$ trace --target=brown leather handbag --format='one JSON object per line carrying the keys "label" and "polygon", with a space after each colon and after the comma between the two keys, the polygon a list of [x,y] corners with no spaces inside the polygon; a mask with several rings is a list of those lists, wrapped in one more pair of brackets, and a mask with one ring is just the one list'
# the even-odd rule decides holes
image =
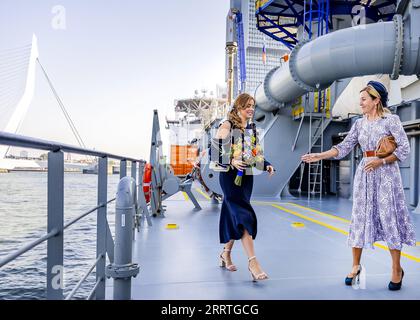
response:
{"label": "brown leather handbag", "polygon": [[392,135],[388,136],[382,137],[378,144],[378,146],[376,150],[376,156],[380,158],[384,158],[392,154],[395,150],[397,146],[395,139]]}

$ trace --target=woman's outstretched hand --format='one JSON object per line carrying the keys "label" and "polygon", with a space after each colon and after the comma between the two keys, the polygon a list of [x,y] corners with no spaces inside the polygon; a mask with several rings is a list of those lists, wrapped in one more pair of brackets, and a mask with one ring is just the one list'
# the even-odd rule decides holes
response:
{"label": "woman's outstretched hand", "polygon": [[322,160],[320,153],[308,153],[310,154],[306,154],[301,157],[301,160],[306,163],[316,162]]}
{"label": "woman's outstretched hand", "polygon": [[269,177],[272,177],[270,176],[274,175],[275,170],[273,166],[269,165],[266,167],[266,171],[269,173]]}

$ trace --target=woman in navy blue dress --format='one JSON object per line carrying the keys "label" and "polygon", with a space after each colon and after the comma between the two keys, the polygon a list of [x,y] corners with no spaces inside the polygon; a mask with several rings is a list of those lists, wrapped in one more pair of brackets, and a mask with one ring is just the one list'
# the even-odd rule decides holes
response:
{"label": "woman in navy blue dress", "polygon": [[[241,240],[249,261],[248,268],[254,281],[268,279],[267,273],[263,272],[255,255],[253,240],[255,239],[257,232],[257,219],[250,202],[253,186],[253,180],[252,169],[242,160],[234,157],[230,157],[230,169],[226,172],[220,172],[219,179],[224,196],[221,211],[219,228],[220,242],[225,244],[223,251],[220,256],[220,265],[230,271],[237,271],[236,267],[232,262],[230,253],[234,244],[234,240]],[[238,96],[231,110],[228,115],[228,120],[221,123],[216,135],[216,139],[231,139],[232,135],[235,137],[238,132],[243,142],[247,135],[257,134],[254,124],[250,124],[249,121],[253,117],[255,101],[251,95],[245,93]],[[264,170],[273,175],[275,170],[270,163],[264,160]],[[235,179],[238,175],[238,171],[243,171],[242,181],[240,187],[235,183]]]}

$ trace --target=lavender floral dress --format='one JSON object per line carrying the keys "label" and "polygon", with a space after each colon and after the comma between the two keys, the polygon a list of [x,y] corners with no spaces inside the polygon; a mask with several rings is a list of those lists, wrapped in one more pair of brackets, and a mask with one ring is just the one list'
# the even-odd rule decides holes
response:
{"label": "lavender floral dress", "polygon": [[[370,172],[364,171],[364,167],[372,158],[363,158],[357,168],[354,179],[353,194],[353,207],[348,242],[348,246],[360,248],[372,248],[375,241],[385,241],[390,249],[401,250],[403,243],[414,247],[416,243],[414,230],[406,204],[402,181],[397,161],[389,164],[383,165]],[[397,115],[386,114],[385,116],[374,121],[368,121],[366,117],[356,120],[349,133],[341,143],[335,146],[339,153],[334,159],[342,159],[359,143],[363,152],[376,149],[377,144],[382,137],[392,134],[397,142],[397,148],[394,153],[400,161],[404,161],[410,152],[410,148],[407,136]]]}

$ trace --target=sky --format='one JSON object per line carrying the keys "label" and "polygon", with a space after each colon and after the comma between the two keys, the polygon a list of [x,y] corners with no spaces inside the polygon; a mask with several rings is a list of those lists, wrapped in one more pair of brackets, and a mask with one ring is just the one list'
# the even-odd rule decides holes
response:
{"label": "sky", "polygon": [[[164,129],[166,115],[173,115],[174,99],[193,97],[195,90],[206,89],[213,92],[217,84],[225,85],[225,22],[229,7],[229,0],[164,0],[160,1],[126,0],[63,0],[59,1],[41,0],[1,0],[0,5],[0,50],[19,47],[31,43],[33,33],[38,37],[39,58],[85,143],[88,148],[121,155],[149,160],[153,110],[158,109],[164,145],[169,143],[169,131]],[[38,65],[36,80],[35,95],[20,130],[19,134],[76,145],[76,141]]]}

